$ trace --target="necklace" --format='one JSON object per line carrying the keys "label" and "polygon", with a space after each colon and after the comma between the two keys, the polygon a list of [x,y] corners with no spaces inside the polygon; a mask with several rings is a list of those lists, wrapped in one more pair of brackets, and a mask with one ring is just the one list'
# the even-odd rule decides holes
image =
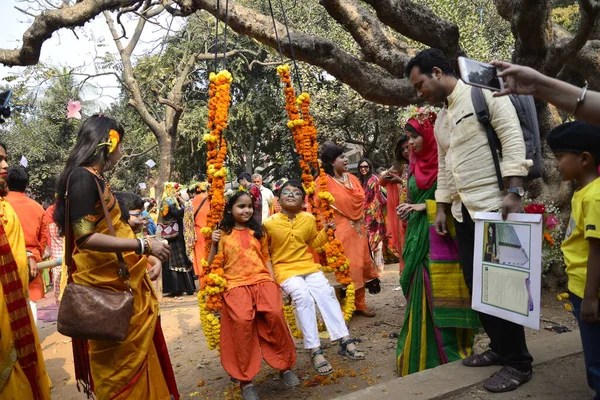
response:
{"label": "necklace", "polygon": [[346,181],[346,175],[347,174],[343,173],[340,176],[336,176],[335,179],[343,183],[344,182]]}
{"label": "necklace", "polygon": [[108,191],[112,193],[112,191],[109,184],[101,173],[93,166],[89,167],[91,168],[95,176],[97,176],[105,185],[108,190]]}

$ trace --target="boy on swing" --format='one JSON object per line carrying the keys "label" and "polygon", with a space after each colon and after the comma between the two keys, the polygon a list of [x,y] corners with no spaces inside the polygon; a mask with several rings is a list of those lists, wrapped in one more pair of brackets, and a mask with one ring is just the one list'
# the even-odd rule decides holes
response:
{"label": "boy on swing", "polygon": [[315,302],[319,308],[332,342],[341,339],[339,354],[353,360],[361,360],[365,358],[364,353],[356,348],[356,339],[350,338],[334,289],[314,261],[313,256],[308,250],[309,245],[313,250],[326,244],[328,238],[326,232],[328,228],[336,228],[332,222],[318,233],[314,216],[303,211],[305,192],[301,183],[295,180],[290,180],[281,188],[280,197],[281,212],[269,217],[263,224],[270,241],[269,245],[276,281],[285,293],[290,295],[295,304],[304,340],[304,346],[310,353],[313,367],[318,375],[330,375],[333,371],[333,367],[325,358],[321,349],[316,317]]}

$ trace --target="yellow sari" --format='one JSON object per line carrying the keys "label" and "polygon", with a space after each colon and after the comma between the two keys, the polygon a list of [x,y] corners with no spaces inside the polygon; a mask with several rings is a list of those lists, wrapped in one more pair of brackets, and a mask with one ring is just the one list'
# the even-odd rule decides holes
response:
{"label": "yellow sari", "polygon": [[[33,399],[34,395],[26,375],[18,362],[10,320],[2,286],[0,285],[0,381],[0,399]],[[19,277],[22,283],[25,299],[29,300],[28,292],[29,270],[23,231],[19,220],[10,204],[0,197],[0,208],[2,214],[2,221],[13,256],[18,268]],[[42,399],[50,399],[50,381],[46,371],[37,330],[30,312],[29,314],[37,356],[35,367],[37,374],[40,394]]]}
{"label": "yellow sari", "polygon": [[[94,393],[99,400],[108,399],[137,399],[154,400],[171,398],[153,339],[159,314],[157,297],[147,271],[147,258],[138,256],[133,252],[124,252],[123,256],[131,275],[130,285],[134,300],[134,309],[128,334],[124,342],[89,340],[89,359]],[[118,263],[116,254],[83,249],[75,247],[72,260],[77,270],[73,273],[73,281],[77,283],[113,291],[127,291],[127,285],[116,274]],[[104,196],[115,231],[116,236],[120,238],[135,238],[133,231],[121,219],[121,212],[115,198],[109,190],[105,189]],[[99,201],[96,205],[96,224],[95,233],[110,235],[108,227]]]}

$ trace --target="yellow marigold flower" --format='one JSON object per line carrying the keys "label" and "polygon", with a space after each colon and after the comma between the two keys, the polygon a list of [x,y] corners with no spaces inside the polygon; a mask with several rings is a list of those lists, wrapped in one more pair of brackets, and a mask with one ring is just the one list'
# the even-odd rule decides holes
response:
{"label": "yellow marigold flower", "polygon": [[567,311],[572,311],[573,309],[572,305],[570,303],[566,303],[565,302],[564,307]]}
{"label": "yellow marigold flower", "polygon": [[120,138],[119,133],[115,130],[111,129],[109,132],[109,137],[108,141],[109,145],[108,150],[109,153],[113,153],[118,145]]}

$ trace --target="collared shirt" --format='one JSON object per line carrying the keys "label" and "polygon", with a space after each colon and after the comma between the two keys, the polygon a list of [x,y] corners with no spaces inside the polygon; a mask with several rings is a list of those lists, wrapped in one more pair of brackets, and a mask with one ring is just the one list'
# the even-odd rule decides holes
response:
{"label": "collared shirt", "polygon": [[269,189],[263,185],[264,186],[260,186],[260,188],[262,199],[262,221],[264,221],[268,218],[271,213],[271,207],[273,202],[274,196],[273,192]]}
{"label": "collared shirt", "polygon": [[[438,145],[439,167],[436,195],[436,202],[451,203],[453,215],[457,221],[461,222],[460,203],[464,204],[472,217],[475,212],[487,212],[500,209],[506,193],[499,190],[495,169],[485,128],[477,119],[471,98],[471,87],[459,80],[454,90],[448,98],[448,103],[438,115],[435,125],[435,134]],[[494,98],[489,90],[482,90],[489,109],[491,124],[500,140],[502,151],[502,157],[500,161],[500,168],[503,177],[520,176],[526,177],[533,161],[525,159],[525,145],[519,120],[511,101],[507,96]]]}
{"label": "collared shirt", "polygon": [[309,246],[315,249],[324,246],[328,241],[327,232],[323,229],[318,233],[315,217],[307,212],[299,212],[291,222],[287,215],[279,213],[268,218],[263,224],[264,228],[268,235],[270,244],[270,251],[276,282],[280,284],[291,277],[313,273],[319,271],[319,264],[315,263],[313,255],[308,250]]}

